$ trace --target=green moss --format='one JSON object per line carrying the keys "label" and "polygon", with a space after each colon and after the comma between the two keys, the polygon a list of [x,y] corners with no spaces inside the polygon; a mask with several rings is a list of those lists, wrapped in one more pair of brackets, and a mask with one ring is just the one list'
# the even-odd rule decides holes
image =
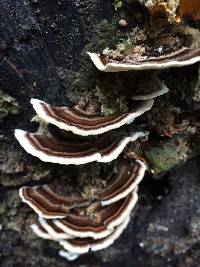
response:
{"label": "green moss", "polygon": [[91,38],[90,42],[86,45],[82,52],[80,56],[80,67],[78,71],[68,71],[66,77],[64,81],[64,85],[66,89],[65,92],[68,99],[71,103],[77,104],[83,94],[87,91],[93,90],[100,79],[102,80],[103,78],[99,76],[99,72],[89,58],[86,52],[101,52],[107,47],[111,48],[115,48],[117,43],[119,43],[123,40],[127,40],[127,32],[119,30],[118,22],[120,18],[126,16],[121,12],[117,12],[111,20],[103,20],[97,25],[95,29],[95,34]]}
{"label": "green moss", "polygon": [[120,7],[121,9],[123,5],[122,1],[118,0],[114,0],[113,6],[114,5],[116,12]]}
{"label": "green moss", "polygon": [[19,105],[17,101],[12,97],[0,90],[0,123],[7,115],[12,114],[17,114],[19,111]]}
{"label": "green moss", "polygon": [[7,207],[6,202],[7,201],[2,201],[4,202],[0,202],[0,215],[5,213]]}
{"label": "green moss", "polygon": [[159,174],[160,173],[166,172],[173,168],[177,165],[186,160],[189,156],[188,151],[189,153],[189,148],[185,139],[181,137],[177,137],[168,141],[164,142],[158,146],[153,147],[146,151],[145,154],[150,163],[152,169],[155,175]]}
{"label": "green moss", "polygon": [[128,106],[124,95],[119,93],[118,87],[114,83],[109,85],[109,87],[108,89],[108,85],[104,84],[101,83],[97,88],[96,94],[101,107],[101,113],[105,115],[115,114],[123,111],[127,111],[128,110]]}

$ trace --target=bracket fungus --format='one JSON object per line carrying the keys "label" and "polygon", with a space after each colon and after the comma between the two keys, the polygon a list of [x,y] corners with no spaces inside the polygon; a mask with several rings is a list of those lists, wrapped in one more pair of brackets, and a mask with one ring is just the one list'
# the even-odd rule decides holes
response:
{"label": "bracket fungus", "polygon": [[47,219],[64,218],[72,209],[90,205],[94,201],[100,201],[101,205],[104,206],[109,205],[126,197],[136,188],[141,181],[144,176],[146,169],[146,165],[140,160],[135,160],[132,164],[122,163],[118,169],[117,173],[114,173],[105,180],[102,177],[103,183],[103,188],[93,186],[91,192],[86,194],[86,196],[80,195],[81,196],[74,195],[66,196],[62,193],[56,192],[56,190],[49,185],[45,185],[30,187],[22,187],[20,190],[20,196],[25,203],[26,203],[40,216]]}
{"label": "bracket fungus", "polygon": [[[106,206],[102,206],[101,203],[97,202],[92,203],[87,209],[86,207],[85,213],[82,208],[77,214],[71,214],[67,216],[63,219],[58,219],[54,220],[55,225],[61,229],[68,234],[77,237],[83,238],[90,237],[94,239],[98,239],[102,238],[106,236],[112,232],[116,226],[120,225],[131,212],[135,206],[137,202],[138,198],[137,192],[137,188],[126,197],[112,204]],[[84,215],[81,214],[84,212]]]}
{"label": "bracket fungus", "polygon": [[118,115],[114,115],[106,116],[89,114],[76,108],[62,107],[56,107],[48,104],[40,100],[32,99],[31,102],[38,116],[47,122],[52,124],[62,129],[67,131],[71,131],[75,134],[83,136],[98,135],[120,127],[126,124],[133,122],[135,118],[139,117],[141,115],[145,112],[151,109],[153,104],[153,100],[145,101],[135,107],[135,109],[130,112],[124,113]]}
{"label": "bracket fungus", "polygon": [[[106,236],[105,237],[100,239],[86,238],[73,238],[69,236],[69,238],[63,238],[59,241],[60,245],[66,250],[61,250],[59,251],[59,255],[67,259],[68,260],[74,260],[81,255],[89,252],[90,251],[95,251],[99,250],[104,249],[113,244],[115,240],[119,237],[126,228],[130,220],[130,216],[128,216],[120,225],[116,226],[112,233],[110,233]],[[36,235],[40,237],[45,239],[56,240],[56,239],[43,228],[37,224],[33,224],[32,228]]]}
{"label": "bracket fungus", "polygon": [[200,20],[200,4],[199,0],[147,0],[143,2],[148,9],[150,14],[150,19],[148,23],[144,23],[144,25],[136,26],[131,32],[127,34],[127,39],[122,41],[116,45],[116,48],[110,49],[107,47],[100,53],[94,53],[88,52],[89,57],[98,69],[105,72],[114,72],[134,70],[159,70],[174,67],[181,67],[194,64],[200,61],[200,35],[199,31],[184,25],[183,17],[190,17],[196,20]]}
{"label": "bracket fungus", "polygon": [[157,51],[154,55],[146,53],[141,52],[141,54],[138,54],[136,60],[127,60],[125,59],[121,61],[114,60],[103,54],[88,53],[88,54],[95,65],[99,70],[106,72],[114,72],[134,70],[162,69],[174,67],[181,67],[191,65],[196,63],[200,61],[200,49],[190,48],[184,47],[176,51],[167,53],[162,50],[158,53]]}
{"label": "bracket fungus", "polygon": [[65,218],[59,219],[46,219],[39,217],[38,223],[32,225],[37,231],[43,229],[51,236],[56,240],[76,238],[87,238],[100,239],[105,237],[109,235],[113,231],[115,227],[121,224],[134,208],[137,202],[138,198],[137,192],[137,188],[126,197],[112,204],[106,206],[102,206],[100,202],[94,202],[86,207],[77,208],[65,215]]}
{"label": "bracket fungus", "polygon": [[55,138],[40,134],[29,133],[25,131],[19,130],[15,130],[15,136],[25,151],[38,158],[45,162],[49,162],[67,165],[71,164],[78,165],[96,161],[99,162],[109,162],[117,158],[122,151],[123,151],[127,144],[147,135],[147,133],[141,132],[133,132],[128,135],[122,135],[116,136],[112,135],[104,137],[102,137],[97,140],[89,141],[82,141],[82,140],[74,142],[70,140],[67,142],[61,142]]}
{"label": "bracket fungus", "polygon": [[[99,203],[93,203],[93,206],[88,206],[83,216],[83,210],[76,211],[77,214],[71,214],[60,220],[46,220],[39,216],[38,222],[30,226],[36,235],[44,239],[48,239],[58,241],[62,247],[66,250],[64,254],[68,260],[72,260],[76,258],[80,255],[92,251],[96,251],[108,247],[119,237],[130,221],[130,214],[134,208],[138,199],[137,188],[125,198],[112,204],[107,206],[103,206]],[[68,256],[72,254],[77,254],[77,257],[73,258]]]}
{"label": "bracket fungus", "polygon": [[[132,100],[139,101],[145,101],[156,98],[169,92],[169,90],[167,86],[156,77],[152,77],[151,80],[146,83],[146,85],[144,81],[138,83],[139,89],[137,93],[137,87],[132,98]],[[151,90],[149,93],[149,89],[151,89]]]}
{"label": "bracket fungus", "polygon": [[[77,186],[77,190],[65,190],[60,186],[55,188],[53,184],[34,186],[24,186],[18,191],[22,201],[29,205],[38,215],[38,220],[31,227],[33,231],[38,237],[58,242],[64,248],[59,251],[59,255],[69,260],[74,260],[79,256],[86,253],[106,248],[112,244],[122,233],[127,226],[138,201],[138,187],[144,176],[147,167],[143,161],[131,158],[121,160],[116,171],[104,177],[93,177]],[[72,139],[68,134],[64,141],[49,133],[30,133],[19,129],[15,130],[15,136],[25,151],[45,162],[67,165],[71,164],[76,165],[86,164],[92,162],[106,163],[114,160],[120,155],[128,144],[148,135],[146,132],[134,130],[116,132],[118,128],[131,123],[138,117],[151,109],[154,103],[153,99],[168,92],[168,88],[156,78],[153,82],[153,92],[145,89],[144,82],[142,89],[139,84],[131,98],[136,106],[128,112],[106,116],[99,114],[91,114],[73,107],[57,107],[36,99],[32,99],[31,103],[38,116],[46,122],[74,135]],[[199,45],[194,45],[192,31],[187,30],[172,24],[179,21],[181,17],[195,11],[192,17],[198,20],[200,7],[196,0],[174,0],[137,0],[142,4],[144,3],[149,10],[152,18],[163,12],[167,14],[167,32],[158,22],[155,28],[148,25],[142,34],[142,38],[130,39],[128,45],[124,43],[119,45],[119,51],[106,48],[102,54],[88,53],[92,61],[99,70],[107,72],[115,72],[133,70],[144,70],[163,69],[173,67],[181,67],[200,62],[200,50]],[[162,34],[156,33],[157,27]],[[102,182],[95,184],[95,179]],[[131,43],[133,39],[140,42]],[[114,129],[115,133],[107,133]],[[170,45],[166,44],[170,38]],[[199,9],[194,10],[197,5]]]}
{"label": "bracket fungus", "polygon": [[96,251],[107,248],[108,246],[112,245],[115,240],[119,237],[127,226],[130,220],[130,219],[129,215],[121,224],[114,229],[112,233],[104,238],[96,240],[92,239],[78,239],[64,240],[60,241],[60,243],[63,247],[63,248],[71,253],[74,253],[80,255],[86,253],[87,253],[91,250],[92,251]]}
{"label": "bracket fungus", "polygon": [[[117,171],[102,180],[102,186],[93,186],[86,194],[83,187],[79,192],[67,194],[50,185],[43,185],[32,187],[22,187],[19,192],[21,199],[31,207],[39,216],[38,222],[32,225],[31,227],[35,234],[42,238],[57,241],[63,246],[66,251],[61,250],[60,255],[63,255],[69,259],[74,259],[78,256],[89,251],[93,251],[107,247],[115,241],[126,227],[130,219],[130,215],[136,204],[138,199],[137,189],[139,184],[143,178],[146,170],[146,165],[140,160],[136,160],[132,162],[123,160]],[[94,161],[103,162],[109,162],[117,158],[127,144],[147,135],[147,133],[136,131],[129,134],[120,133],[100,136],[98,139],[90,140],[85,140],[75,135],[75,142],[67,138],[67,142],[61,141],[47,133],[43,134],[34,133],[30,133],[20,130],[15,130],[15,136],[24,149],[29,153],[45,161],[54,163],[79,165]],[[72,121],[75,119],[76,134],[80,133],[77,129],[82,127],[82,134],[85,134],[85,129],[91,130],[90,135],[99,134],[121,126],[126,123],[130,123],[133,119],[152,107],[154,100],[143,101],[133,112],[132,112],[113,117],[109,116],[91,118],[91,116],[62,107],[62,108],[53,107],[38,100],[32,100],[34,107],[43,119],[57,126],[64,119],[64,129],[71,131]],[[38,111],[38,107],[43,109],[45,104],[48,110],[48,116],[42,114]],[[56,119],[53,122],[49,117]]]}

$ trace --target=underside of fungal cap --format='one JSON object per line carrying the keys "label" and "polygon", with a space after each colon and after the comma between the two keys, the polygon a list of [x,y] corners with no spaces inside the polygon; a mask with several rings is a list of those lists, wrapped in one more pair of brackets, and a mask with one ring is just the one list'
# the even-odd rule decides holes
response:
{"label": "underside of fungal cap", "polygon": [[102,134],[109,131],[120,127],[131,122],[136,118],[152,108],[153,102],[152,100],[142,102],[142,103],[137,105],[131,112],[124,113],[117,115],[104,116],[95,114],[89,114],[76,108],[64,107],[56,107],[48,104],[40,100],[36,99],[32,99],[31,102],[38,116],[47,122],[52,124],[62,129],[67,131],[71,131],[75,134],[85,136]]}
{"label": "underside of fungal cap", "polygon": [[167,86],[155,76],[153,76],[149,78],[147,77],[148,80],[139,80],[138,82],[138,86],[132,90],[134,90],[134,93],[132,97],[132,100],[137,100],[142,101],[156,98],[157,97],[161,96],[169,92],[169,90]]}
{"label": "underside of fungal cap", "polygon": [[[31,187],[25,186],[20,189],[20,196],[24,202],[28,204],[40,217],[48,219],[52,219],[65,218],[69,213],[72,209],[89,206],[93,201],[100,201],[102,206],[109,205],[122,199],[126,197],[134,190],[135,190],[143,178],[146,170],[146,165],[142,161],[138,160],[130,164],[123,162],[117,167],[116,165],[116,174],[114,171],[112,175],[109,174],[106,178],[100,177],[99,178],[96,186],[92,180],[93,188],[87,190],[87,185],[83,184],[83,188],[80,189],[81,193],[77,196],[77,191],[66,195],[62,192],[57,190],[51,185],[43,185]],[[84,190],[85,186],[87,192],[84,197]],[[100,185],[99,180],[103,180]],[[66,183],[62,185],[65,187]]]}
{"label": "underside of fungal cap", "polygon": [[97,140],[89,141],[85,141],[81,140],[76,142],[70,140],[67,142],[61,142],[54,138],[45,135],[29,133],[25,131],[21,130],[15,130],[15,136],[25,151],[45,162],[49,162],[67,165],[71,164],[78,165],[84,164],[95,161],[100,162],[109,162],[117,158],[124,149],[128,143],[137,140],[138,138],[146,136],[147,134],[143,132],[134,132],[126,136],[122,135],[117,137],[113,135],[105,136],[101,137]]}
{"label": "underside of fungal cap", "polygon": [[85,210],[86,215],[82,215],[83,211],[79,212],[79,214],[71,214],[63,219],[53,220],[53,223],[64,232],[69,235],[79,238],[85,238],[89,237],[95,239],[100,239],[105,237],[109,235],[113,231],[116,226],[120,225],[131,212],[135,206],[137,202],[138,198],[137,192],[135,191],[125,198],[119,201],[109,205],[103,207],[97,203],[89,206],[87,210]]}
{"label": "underside of fungal cap", "polygon": [[191,65],[196,63],[200,61],[200,49],[196,49],[184,47],[174,52],[166,53],[166,54],[161,51],[154,56],[146,54],[139,55],[137,60],[133,61],[128,60],[126,61],[117,61],[109,58],[103,55],[92,53],[88,53],[88,54],[95,65],[99,70],[107,72],[116,72],[134,70],[139,70],[160,69],[164,69],[174,67],[181,67]]}

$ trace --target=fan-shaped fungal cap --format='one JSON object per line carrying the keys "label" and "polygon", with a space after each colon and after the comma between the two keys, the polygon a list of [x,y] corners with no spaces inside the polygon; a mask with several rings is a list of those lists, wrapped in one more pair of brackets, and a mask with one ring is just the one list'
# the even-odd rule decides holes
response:
{"label": "fan-shaped fungal cap", "polygon": [[[60,244],[67,250],[63,251],[63,250],[59,252],[59,256],[60,255],[70,260],[74,260],[79,256],[84,253],[90,252],[89,251],[89,250],[93,251],[97,251],[98,250],[103,249],[113,244],[113,243],[122,233],[127,226],[130,220],[130,216],[127,216],[122,223],[114,228],[113,232],[101,239],[83,238],[74,238],[64,233],[60,233],[58,229],[54,230],[55,228],[55,224],[52,231],[51,223],[46,221],[40,218],[40,224],[42,220],[43,220],[42,226],[38,224],[35,224],[31,226],[35,234],[40,237],[46,239],[54,240],[55,241],[59,241],[60,239]],[[53,236],[52,234],[51,236],[52,232],[53,231]]]}
{"label": "fan-shaped fungal cap", "polygon": [[173,67],[181,67],[194,64],[200,61],[200,49],[195,49],[183,47],[183,48],[171,53],[165,54],[161,52],[159,56],[157,55],[154,56],[150,55],[141,55],[137,61],[128,61],[126,62],[113,60],[105,57],[106,56],[93,53],[88,53],[88,54],[95,65],[99,70],[107,72],[115,72],[132,70],[136,70],[159,69],[163,69]]}
{"label": "fan-shaped fungal cap", "polygon": [[88,238],[99,239],[104,238],[112,233],[115,227],[121,224],[130,213],[135,206],[138,198],[136,190],[128,196],[122,200],[108,206],[103,207],[97,203],[91,204],[84,212],[84,209],[79,210],[79,212],[69,214],[65,219],[57,220],[46,220],[40,217],[39,216],[38,223],[31,226],[36,235],[42,238],[56,240],[76,238]]}
{"label": "fan-shaped fungal cap", "polygon": [[135,190],[125,198],[119,201],[109,205],[103,207],[99,204],[95,203],[89,207],[83,216],[80,211],[79,214],[69,214],[66,218],[58,220],[53,220],[56,226],[66,233],[71,236],[82,238],[90,237],[94,239],[100,239],[105,237],[109,235],[113,231],[115,227],[122,223],[136,205],[138,198],[137,192]]}
{"label": "fan-shaped fungal cap", "polygon": [[51,189],[50,186],[46,185],[41,185],[43,186],[28,187],[24,187],[20,188],[19,193],[20,197],[22,198],[23,202],[27,203],[39,216],[46,218],[64,218],[68,213],[70,209],[87,205],[91,202],[90,201],[81,197],[77,197],[73,196],[69,197],[65,197]]}
{"label": "fan-shaped fungal cap", "polygon": [[66,239],[72,239],[73,237],[64,232],[59,228],[50,220],[46,220],[40,217],[38,219],[38,223],[32,224],[31,227],[34,233],[41,238],[46,239],[54,240],[56,241]]}
{"label": "fan-shaped fungal cap", "polygon": [[62,107],[56,107],[48,104],[42,101],[36,99],[32,99],[31,102],[38,116],[47,122],[52,124],[62,129],[67,131],[71,131],[75,134],[82,135],[82,136],[95,135],[101,134],[106,132],[120,127],[124,125],[124,124],[128,124],[132,122],[135,118],[141,115],[152,108],[153,100],[144,102],[136,107],[134,110],[128,113],[124,113],[117,115],[106,116],[96,115],[89,114],[76,108]]}
{"label": "fan-shaped fungal cap", "polygon": [[155,81],[156,83],[156,80],[159,85],[159,89],[150,93],[143,94],[137,95],[133,95],[132,99],[135,100],[143,100],[141,101],[146,100],[153,99],[164,94],[168,93],[169,91],[169,90],[164,83],[160,81],[157,78]]}
{"label": "fan-shaped fungal cap", "polygon": [[101,205],[104,206],[109,205],[123,198],[127,197],[127,195],[131,193],[136,188],[143,178],[146,170],[146,166],[142,161],[138,160],[136,160],[133,164],[133,166],[129,166],[126,164],[122,164],[117,174],[113,177],[112,178],[110,184],[107,185],[106,188],[101,191],[98,195],[98,199],[101,200]]}
{"label": "fan-shaped fungal cap", "polygon": [[117,226],[111,234],[104,238],[98,240],[90,239],[84,239],[78,238],[80,239],[64,240],[60,241],[60,243],[64,248],[66,250],[71,253],[80,254],[88,253],[91,249],[91,251],[96,251],[107,248],[109,246],[113,244],[115,240],[119,238],[119,237],[127,226],[130,220],[130,218],[128,215],[121,224]]}
{"label": "fan-shaped fungal cap", "polygon": [[39,134],[28,133],[28,132],[21,130],[15,130],[15,136],[23,148],[30,154],[39,158],[43,161],[68,165],[69,164],[73,164],[78,165],[87,163],[95,161],[102,162],[109,162],[117,158],[129,142],[132,142],[141,137],[147,136],[145,132],[135,132],[127,136],[116,137],[114,136],[99,138],[98,140],[87,142],[80,141],[75,143],[71,142],[60,142],[54,138]]}
{"label": "fan-shaped fungal cap", "polygon": [[103,188],[94,188],[90,196],[88,193],[87,197],[78,196],[74,196],[72,191],[71,196],[65,196],[59,192],[57,192],[48,185],[44,185],[32,187],[22,187],[19,192],[23,202],[27,203],[39,216],[48,219],[62,218],[66,217],[69,213],[71,209],[79,207],[88,206],[92,200],[100,201],[102,206],[109,205],[119,200],[128,196],[137,186],[140,182],[144,176],[146,169],[145,165],[142,161],[138,160],[129,165],[123,162],[120,166],[117,173],[112,174],[112,176],[105,180]]}

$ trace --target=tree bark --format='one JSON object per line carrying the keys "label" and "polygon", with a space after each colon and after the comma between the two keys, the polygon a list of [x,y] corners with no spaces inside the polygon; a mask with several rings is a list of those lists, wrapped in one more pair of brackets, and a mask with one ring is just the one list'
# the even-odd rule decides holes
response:
{"label": "tree bark", "polygon": [[[100,74],[86,57],[85,51],[86,47],[96,47],[94,35],[102,21],[109,24],[115,13],[111,0],[87,0],[83,1],[75,0],[5,0],[0,2],[0,166],[0,266],[37,266],[41,267],[52,266],[125,266],[138,267],[199,266],[200,258],[199,248],[200,244],[200,209],[199,170],[200,158],[195,159],[186,163],[181,167],[157,179],[153,179],[150,175],[146,176],[140,189],[140,201],[134,217],[121,238],[111,247],[103,251],[86,255],[71,264],[58,256],[58,245],[51,241],[45,241],[38,238],[31,232],[30,225],[36,217],[31,209],[26,205],[22,203],[18,195],[19,188],[24,185],[34,185],[48,183],[56,180],[59,184],[59,177],[77,172],[75,167],[63,167],[52,164],[43,163],[27,154],[23,151],[15,139],[13,133],[16,128],[33,131],[37,129],[38,124],[29,122],[35,115],[29,102],[32,97],[41,99],[53,104],[62,105],[71,102],[76,102],[76,94],[80,94],[74,86],[81,82],[82,89],[81,95],[89,84],[92,89],[96,78],[101,80],[104,74]],[[185,73],[191,77],[191,82],[197,78],[197,66],[178,71],[173,75],[181,77]],[[110,81],[114,76],[105,74],[106,83]],[[103,37],[98,39],[98,45],[104,47]],[[102,32],[102,36],[107,34],[112,40],[114,34]],[[171,71],[167,74],[170,80]],[[93,45],[89,44],[93,37]],[[79,172],[83,169],[78,167]]]}

